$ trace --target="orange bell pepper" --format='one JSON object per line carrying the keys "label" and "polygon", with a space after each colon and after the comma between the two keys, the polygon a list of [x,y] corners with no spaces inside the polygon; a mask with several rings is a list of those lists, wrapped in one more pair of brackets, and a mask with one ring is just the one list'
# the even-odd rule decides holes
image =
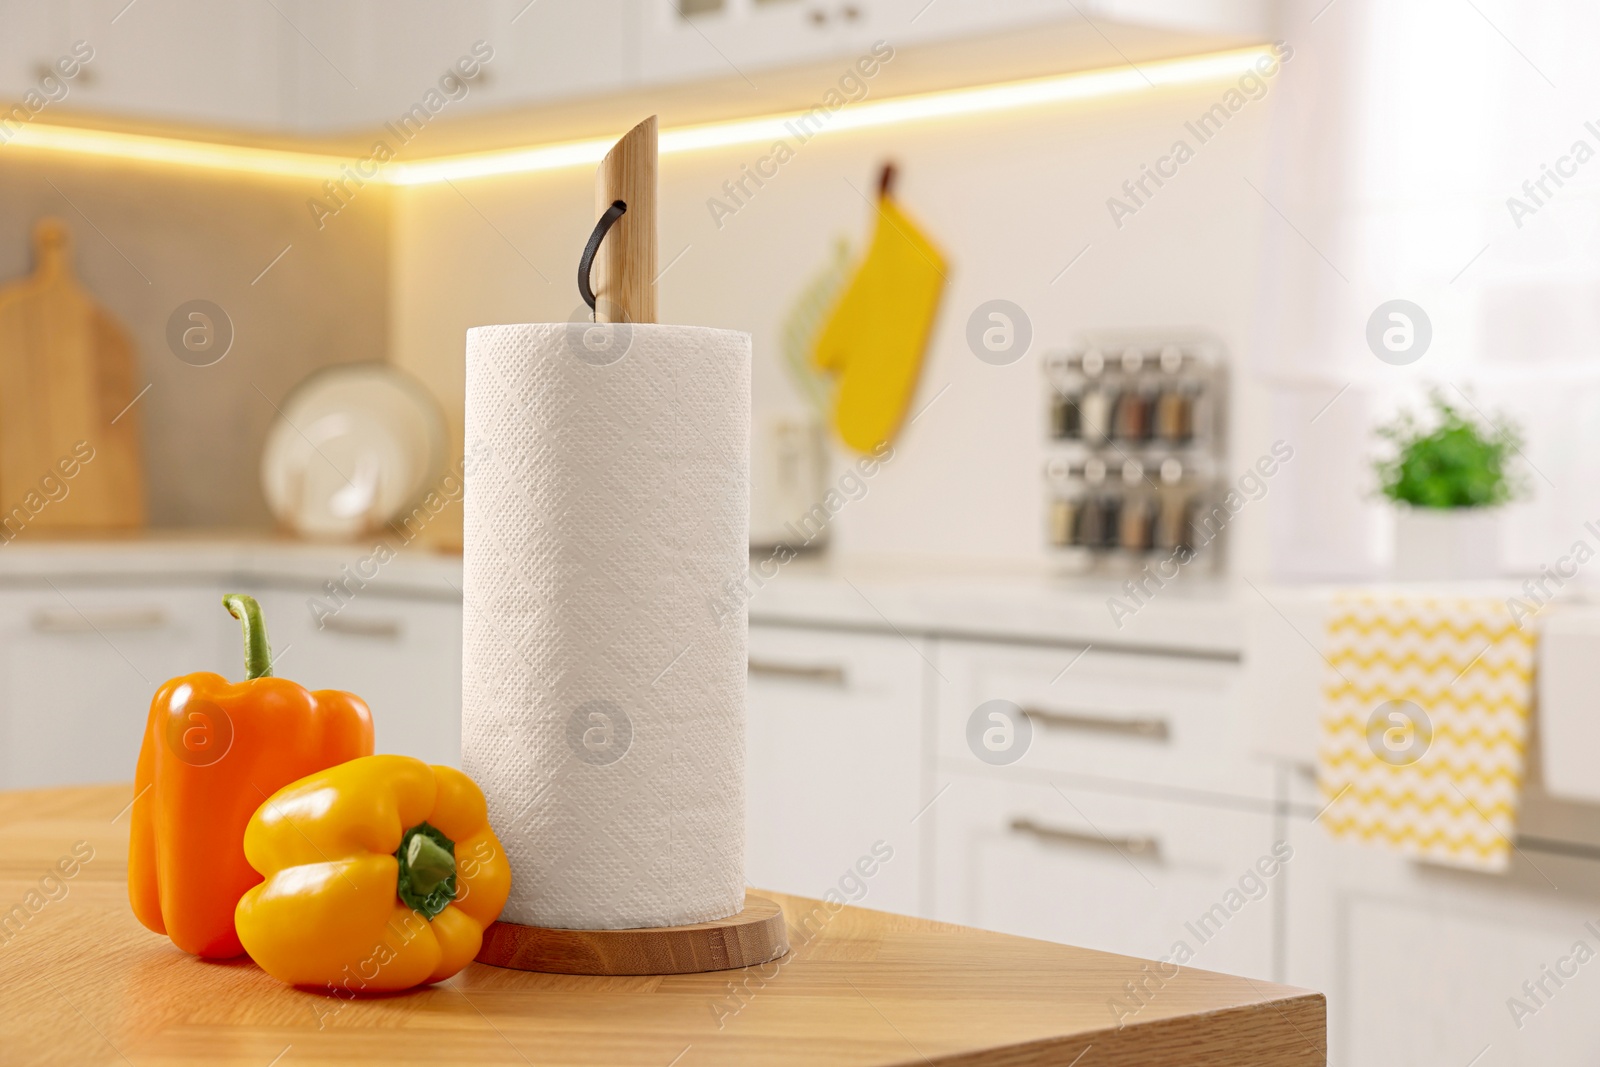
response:
{"label": "orange bell pepper", "polygon": [[240,621],[245,642],[246,680],[235,685],[215,673],[199,672],[171,679],[154,694],[137,767],[128,870],[129,895],[136,917],[150,930],[167,935],[181,949],[206,958],[228,958],[244,953],[234,922],[235,907],[243,894],[263,879],[246,859],[242,840],[252,815],[267,797],[304,776],[374,752],[374,733],[369,708],[354,694],[331,690],[310,691],[289,680],[273,677],[270,647],[258,603],[251,596],[229,594],[222,603]]}

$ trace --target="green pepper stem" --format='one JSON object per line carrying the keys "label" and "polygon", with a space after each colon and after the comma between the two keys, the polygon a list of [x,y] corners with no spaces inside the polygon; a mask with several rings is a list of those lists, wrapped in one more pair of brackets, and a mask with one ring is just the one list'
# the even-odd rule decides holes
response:
{"label": "green pepper stem", "polygon": [[442,832],[425,821],[405,831],[395,855],[398,862],[396,892],[401,902],[431,922],[455,899],[458,887],[454,842]]}
{"label": "green pepper stem", "polygon": [[271,652],[266,628],[259,603],[250,595],[233,593],[225,595],[222,602],[232,616],[240,620],[245,648],[246,680],[269,676],[273,673]]}
{"label": "green pepper stem", "polygon": [[453,855],[425,834],[417,834],[411,838],[407,851],[407,865],[410,875],[410,884],[414,891],[421,896],[429,896],[440,885],[457,872]]}

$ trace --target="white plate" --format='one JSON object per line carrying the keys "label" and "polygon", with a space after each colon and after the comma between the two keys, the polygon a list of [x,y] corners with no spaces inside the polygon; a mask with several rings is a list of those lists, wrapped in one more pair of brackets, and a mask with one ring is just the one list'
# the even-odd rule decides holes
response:
{"label": "white plate", "polygon": [[303,536],[332,539],[357,537],[384,526],[435,485],[443,474],[447,451],[445,418],[429,393],[416,380],[385,364],[366,363],[333,367],[311,375],[290,394],[268,436],[262,459],[262,484],[268,504],[276,519]]}

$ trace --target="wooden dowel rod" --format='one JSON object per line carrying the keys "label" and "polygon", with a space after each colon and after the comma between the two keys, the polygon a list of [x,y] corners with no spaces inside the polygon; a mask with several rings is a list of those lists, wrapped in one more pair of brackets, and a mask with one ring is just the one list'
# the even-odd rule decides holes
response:
{"label": "wooden dowel rod", "polygon": [[632,129],[612,147],[600,164],[596,179],[596,219],[618,199],[626,203],[627,210],[605,237],[594,260],[591,282],[596,299],[596,321],[650,323],[658,321],[655,282],[657,267],[657,223],[658,123],[653,115]]}

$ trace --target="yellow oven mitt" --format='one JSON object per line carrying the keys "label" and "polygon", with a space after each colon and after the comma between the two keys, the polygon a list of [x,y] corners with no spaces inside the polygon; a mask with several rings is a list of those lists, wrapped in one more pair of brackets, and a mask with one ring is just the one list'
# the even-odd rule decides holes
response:
{"label": "yellow oven mitt", "polygon": [[817,340],[812,356],[813,366],[836,377],[833,422],[842,441],[863,454],[892,439],[905,416],[915,388],[945,279],[946,261],[940,252],[892,199],[888,190],[893,171],[887,168],[878,198],[875,230],[864,257]]}

